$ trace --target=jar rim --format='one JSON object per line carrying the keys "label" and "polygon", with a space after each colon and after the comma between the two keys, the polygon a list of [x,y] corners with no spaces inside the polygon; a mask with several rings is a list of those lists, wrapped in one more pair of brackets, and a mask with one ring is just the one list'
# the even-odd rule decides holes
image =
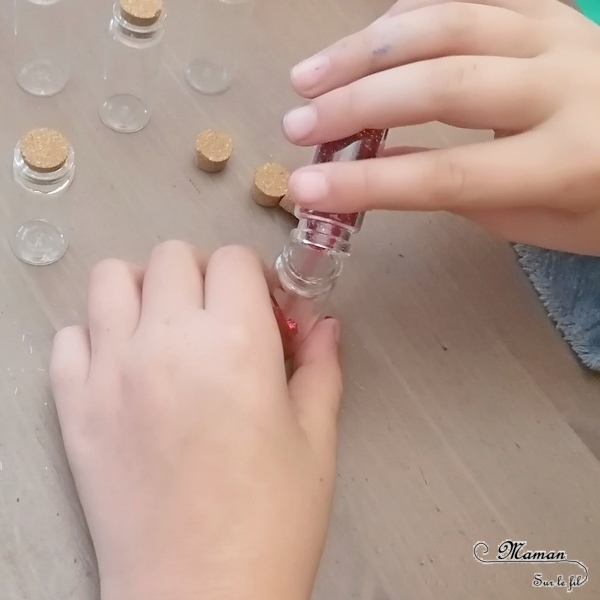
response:
{"label": "jar rim", "polygon": [[159,32],[163,28],[167,15],[166,11],[163,8],[157,20],[147,25],[139,25],[132,23],[125,18],[121,8],[120,1],[118,0],[113,4],[113,17],[120,28],[125,31],[134,36],[147,37]]}
{"label": "jar rim", "polygon": [[36,185],[46,185],[61,184],[62,190],[62,182],[70,184],[73,177],[75,156],[73,147],[69,143],[67,160],[61,167],[53,171],[39,171],[29,166],[25,161],[22,154],[20,140],[15,147],[13,158],[13,166],[23,180]]}

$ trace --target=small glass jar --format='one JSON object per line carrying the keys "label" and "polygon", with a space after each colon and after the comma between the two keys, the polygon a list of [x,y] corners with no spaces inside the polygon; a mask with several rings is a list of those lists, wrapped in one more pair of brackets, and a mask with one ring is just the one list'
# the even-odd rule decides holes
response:
{"label": "small glass jar", "polygon": [[109,43],[103,79],[103,94],[100,106],[100,118],[105,125],[116,132],[125,133],[133,133],[142,129],[148,124],[152,113],[156,79],[161,61],[166,14],[162,5],[162,0],[118,0],[113,7],[113,15],[109,29]]}
{"label": "small glass jar", "polygon": [[70,75],[72,47],[71,38],[71,30],[73,19],[71,0],[14,0],[14,26],[15,38],[14,61],[17,82],[24,91],[36,96],[54,96],[66,87]]}
{"label": "small glass jar", "polygon": [[15,194],[11,201],[11,222],[10,245],[15,255],[24,262],[33,265],[49,265],[60,259],[65,253],[69,244],[70,216],[70,204],[67,191],[73,181],[74,173],[74,151],[68,141],[60,132],[49,129],[35,129],[24,135],[15,148],[13,160],[13,178],[16,184]]}
{"label": "small glass jar", "polygon": [[[286,356],[291,356],[322,316],[322,311],[341,274],[346,259],[350,256],[352,236],[360,232],[364,219],[364,213],[326,213],[296,206],[295,214],[299,221],[297,226],[290,234],[289,240],[275,261],[273,280],[277,282],[272,288],[272,301],[279,326]],[[387,138],[387,130],[367,129],[344,139],[323,144],[317,148],[313,164],[371,159],[378,156]]]}
{"label": "small glass jar", "polygon": [[246,44],[250,18],[255,0],[197,0],[196,24],[191,44],[189,57],[185,71],[186,80],[195,89],[205,94],[219,94],[230,88],[238,68],[238,62]]}

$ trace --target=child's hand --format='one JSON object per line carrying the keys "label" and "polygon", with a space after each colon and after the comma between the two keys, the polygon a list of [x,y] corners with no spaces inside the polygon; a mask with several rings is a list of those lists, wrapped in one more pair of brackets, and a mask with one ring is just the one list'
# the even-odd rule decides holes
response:
{"label": "child's hand", "polygon": [[339,163],[303,168],[293,174],[290,184],[292,195],[300,205],[328,210],[351,211],[361,209],[448,210],[465,216],[512,240],[581,253],[600,254],[600,28],[557,0],[483,0],[474,3],[433,0],[399,0],[386,15],[361,32],[339,42],[293,69],[292,78],[297,92],[313,100],[305,107],[287,115],[283,124],[289,140],[306,146],[339,138],[368,127],[383,128],[439,121],[459,127],[495,130],[496,140],[454,148],[418,152],[396,149],[395,155],[360,163]]}
{"label": "child's hand", "polygon": [[91,278],[89,293],[89,329],[75,327],[58,332],[51,362],[52,382],[66,448],[96,551],[104,600],[272,600],[309,598],[327,529],[335,475],[336,419],[341,388],[337,351],[338,323],[328,319],[319,324],[300,350],[291,382],[286,381],[281,342],[261,264],[253,253],[236,247],[224,248],[206,260],[183,243],[171,242],[157,247],[145,272],[123,262],[111,261],[98,265]]}

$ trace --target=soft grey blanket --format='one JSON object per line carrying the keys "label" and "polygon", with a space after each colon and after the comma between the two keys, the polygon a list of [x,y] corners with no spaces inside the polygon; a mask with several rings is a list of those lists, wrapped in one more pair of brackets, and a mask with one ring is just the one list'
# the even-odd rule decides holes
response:
{"label": "soft grey blanket", "polygon": [[520,263],[536,290],[559,331],[583,363],[589,368],[600,371],[600,258],[579,256],[522,245],[515,246]]}

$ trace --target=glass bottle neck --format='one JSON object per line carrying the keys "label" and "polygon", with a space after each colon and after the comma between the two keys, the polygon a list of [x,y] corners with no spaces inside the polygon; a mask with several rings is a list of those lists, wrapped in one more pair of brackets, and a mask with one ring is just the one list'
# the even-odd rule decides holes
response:
{"label": "glass bottle neck", "polygon": [[346,258],[351,254],[351,237],[361,229],[365,213],[346,214],[324,213],[299,208],[296,213],[299,220],[298,225],[291,233],[289,240],[276,261],[276,269],[283,287],[301,296],[314,298],[323,294],[328,294],[340,275]]}
{"label": "glass bottle neck", "polygon": [[324,250],[312,245],[296,241],[288,244],[276,259],[275,267],[282,287],[293,292],[298,295],[307,298],[315,298],[330,292],[338,278],[342,270],[344,259],[342,254]]}
{"label": "glass bottle neck", "polygon": [[356,219],[352,219],[352,223],[336,219],[336,215],[319,213],[300,209],[298,213],[299,222],[297,227],[291,232],[290,241],[311,246],[317,250],[344,255],[349,255],[351,251],[351,238],[353,234],[358,232],[362,226],[363,214],[356,215]]}
{"label": "glass bottle neck", "polygon": [[65,190],[71,185],[74,175],[74,153],[73,148],[69,145],[67,160],[59,169],[49,172],[40,172],[30,167],[23,158],[20,142],[15,147],[13,158],[13,177],[16,182],[24,188],[30,191],[48,194],[58,194]]}
{"label": "glass bottle neck", "polygon": [[162,38],[164,31],[164,24],[166,17],[165,11],[162,11],[157,20],[153,23],[146,25],[137,25],[127,20],[124,15],[118,0],[113,7],[113,13],[112,26],[115,32],[124,38],[132,41],[149,43],[158,41]]}

